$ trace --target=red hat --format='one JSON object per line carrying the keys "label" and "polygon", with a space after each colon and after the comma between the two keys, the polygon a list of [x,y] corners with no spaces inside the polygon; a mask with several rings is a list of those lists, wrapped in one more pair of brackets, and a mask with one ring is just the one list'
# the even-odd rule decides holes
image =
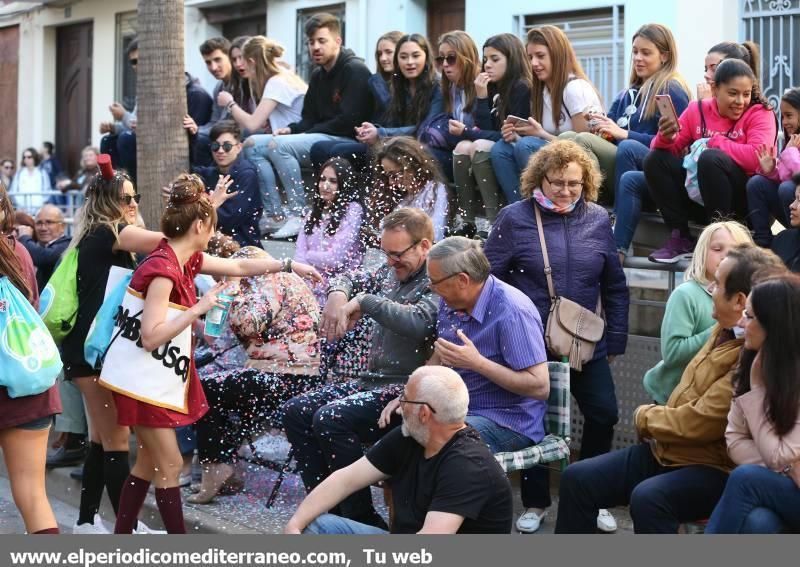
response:
{"label": "red hat", "polygon": [[102,177],[106,180],[110,180],[114,178],[115,174],[111,161],[111,156],[108,154],[99,154],[97,157],[97,163],[101,173]]}

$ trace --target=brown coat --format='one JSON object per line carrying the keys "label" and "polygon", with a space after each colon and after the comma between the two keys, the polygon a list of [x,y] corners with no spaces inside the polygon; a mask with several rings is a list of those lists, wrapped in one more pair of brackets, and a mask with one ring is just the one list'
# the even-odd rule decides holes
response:
{"label": "brown coat", "polygon": [[664,406],[641,406],[634,414],[635,425],[640,435],[653,440],[651,446],[655,457],[663,466],[680,466],[696,464],[706,465],[728,471],[734,466],[727,453],[725,434],[732,397],[732,373],[738,361],[743,343],[742,339],[730,340],[714,348],[721,329],[717,324],[707,342],[687,366],[679,383]]}

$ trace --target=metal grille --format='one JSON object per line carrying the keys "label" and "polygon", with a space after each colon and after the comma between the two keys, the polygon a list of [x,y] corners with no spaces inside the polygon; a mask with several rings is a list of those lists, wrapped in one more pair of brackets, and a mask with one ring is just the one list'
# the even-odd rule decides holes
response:
{"label": "metal grille", "polygon": [[529,15],[524,16],[521,32],[524,38],[530,28],[546,25],[552,25],[563,30],[569,39],[574,50],[589,79],[598,90],[605,105],[610,106],[616,96],[626,83],[624,75],[626,51],[624,43],[624,10],[622,6],[613,5],[602,9]]}
{"label": "metal grille", "polygon": [[741,34],[744,39],[753,41],[761,47],[761,76],[762,90],[774,107],[779,108],[780,98],[786,89],[800,84],[800,66],[795,66],[795,37],[800,38],[800,0],[741,0]]}

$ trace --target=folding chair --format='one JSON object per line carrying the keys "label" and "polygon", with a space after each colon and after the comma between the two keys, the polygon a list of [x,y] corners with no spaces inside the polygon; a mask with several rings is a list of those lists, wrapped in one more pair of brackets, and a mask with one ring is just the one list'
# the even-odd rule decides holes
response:
{"label": "folding chair", "polygon": [[495,457],[506,473],[522,470],[555,462],[559,462],[559,470],[563,471],[569,463],[570,451],[569,445],[571,432],[570,413],[570,379],[569,364],[560,362],[548,362],[548,368],[550,379],[550,391],[545,419],[545,427],[546,435],[540,443],[517,451],[496,453]]}

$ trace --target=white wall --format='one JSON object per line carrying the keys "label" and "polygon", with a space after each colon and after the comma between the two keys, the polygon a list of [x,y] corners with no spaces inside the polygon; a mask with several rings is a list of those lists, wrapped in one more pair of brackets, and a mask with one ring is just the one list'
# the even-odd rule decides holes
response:
{"label": "white wall", "polygon": [[186,7],[184,21],[184,41],[185,49],[184,58],[186,71],[199,80],[202,85],[210,94],[217,82],[207,70],[198,47],[207,39],[221,35],[221,29],[208,23],[199,9],[191,7]]}
{"label": "white wall", "polygon": [[111,119],[107,106],[114,100],[114,71],[116,63],[116,13],[136,10],[137,0],[116,0],[112,2],[101,0],[87,0],[69,6],[70,17],[66,17],[67,10],[63,8],[49,8],[27,14],[19,20],[20,28],[18,110],[18,148],[30,146],[39,147],[42,141],[55,139],[56,75],[56,27],[89,21],[93,21],[93,49],[91,105],[92,144],[99,144],[100,134],[96,130],[98,123]]}

